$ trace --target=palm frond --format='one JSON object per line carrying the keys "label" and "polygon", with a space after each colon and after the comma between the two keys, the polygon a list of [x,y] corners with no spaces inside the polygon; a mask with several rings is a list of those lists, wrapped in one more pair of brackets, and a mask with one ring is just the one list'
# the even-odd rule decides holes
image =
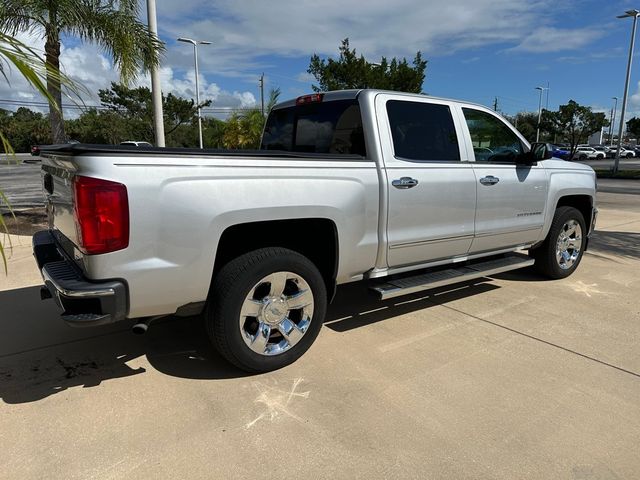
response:
{"label": "palm frond", "polygon": [[46,85],[47,74],[51,78],[57,78],[67,88],[66,96],[75,103],[81,102],[81,97],[82,93],[88,93],[87,89],[74,82],[67,76],[59,71],[52,68],[43,61],[36,51],[13,37],[0,31],[0,73],[9,84],[10,82],[5,69],[12,66],[16,68],[21,75],[52,105],[56,108],[58,107],[52,96],[48,91]]}
{"label": "palm frond", "polygon": [[122,0],[117,2],[113,1],[104,2],[78,2],[77,16],[82,20],[73,25],[67,24],[64,31],[85,41],[95,43],[107,54],[112,58],[115,66],[119,71],[123,83],[127,84],[136,78],[141,70],[147,70],[159,64],[160,56],[165,50],[164,44],[148,31],[148,27],[137,19],[139,7],[137,0]]}

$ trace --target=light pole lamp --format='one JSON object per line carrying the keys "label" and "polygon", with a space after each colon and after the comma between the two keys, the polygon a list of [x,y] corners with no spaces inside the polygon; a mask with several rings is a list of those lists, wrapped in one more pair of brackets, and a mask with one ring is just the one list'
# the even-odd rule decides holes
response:
{"label": "light pole lamp", "polygon": [[615,157],[613,172],[617,173],[619,165],[621,147],[624,123],[630,78],[633,53],[634,49],[635,37],[637,20],[640,13],[640,11],[636,9],[626,11],[624,15],[621,15],[616,18],[623,18],[632,17],[633,20],[627,68],[625,86],[621,110],[619,132],[617,145],[617,149]]}
{"label": "light pole lamp", "polygon": [[212,43],[208,41],[195,40],[188,38],[181,37],[176,40],[181,42],[190,43],[193,45],[194,49],[195,77],[195,86],[196,100],[198,121],[199,141],[199,146],[201,150],[203,147],[202,127],[201,118],[201,113],[199,93],[199,75],[198,64],[197,45],[209,45]]}
{"label": "light pole lamp", "polygon": [[536,86],[535,89],[540,91],[539,100],[539,107],[537,124],[536,141],[537,142],[539,142],[540,131],[541,115],[542,95],[545,88],[540,86]]}
{"label": "light pole lamp", "polygon": [[612,138],[613,133],[613,129],[614,127],[617,108],[618,97],[611,97],[613,98],[615,102],[612,111],[610,126],[609,132],[610,142],[610,146],[614,145],[613,144],[613,136]]}

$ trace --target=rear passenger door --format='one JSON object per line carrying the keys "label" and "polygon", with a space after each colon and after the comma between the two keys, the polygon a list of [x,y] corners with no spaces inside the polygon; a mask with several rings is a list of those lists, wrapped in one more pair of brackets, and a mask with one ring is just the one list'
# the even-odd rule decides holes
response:
{"label": "rear passenger door", "polygon": [[541,162],[534,166],[516,164],[516,157],[525,151],[525,144],[515,130],[497,115],[479,108],[463,107],[461,109],[469,134],[467,138],[471,143],[467,149],[474,154],[475,160],[472,164],[477,188],[477,200],[475,230],[475,237],[469,253],[476,253],[519,246],[534,243],[542,231],[547,193],[546,172]]}
{"label": "rear passenger door", "polygon": [[461,122],[450,103],[429,98],[419,99],[402,95],[380,94],[376,99],[376,109],[387,182],[388,206],[387,230],[388,250],[388,266],[393,267],[430,262],[466,254],[473,240],[476,199],[475,178],[472,167],[466,160],[466,149],[460,145],[459,139],[463,138]]}

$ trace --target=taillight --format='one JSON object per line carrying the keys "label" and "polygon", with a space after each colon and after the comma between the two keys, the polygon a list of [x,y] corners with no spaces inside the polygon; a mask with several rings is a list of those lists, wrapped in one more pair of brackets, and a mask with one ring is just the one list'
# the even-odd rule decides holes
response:
{"label": "taillight", "polygon": [[322,102],[324,95],[325,94],[319,93],[314,93],[316,94],[311,94],[302,96],[297,98],[296,101],[296,105],[302,105],[310,103],[317,103]]}
{"label": "taillight", "polygon": [[129,212],[127,191],[125,185],[105,180],[79,176],[75,176],[74,183],[75,217],[80,249],[86,254],[103,254],[126,248],[129,242]]}

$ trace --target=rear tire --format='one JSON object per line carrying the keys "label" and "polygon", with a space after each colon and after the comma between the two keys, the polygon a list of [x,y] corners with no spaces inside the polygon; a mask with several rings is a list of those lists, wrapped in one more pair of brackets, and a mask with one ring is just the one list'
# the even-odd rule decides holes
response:
{"label": "rear tire", "polygon": [[223,267],[214,279],[205,315],[206,326],[211,342],[223,357],[242,370],[253,373],[272,371],[291,364],[307,351],[319,333],[325,317],[327,301],[326,287],[322,276],[314,264],[301,254],[284,248],[270,247],[253,251],[236,258]]}
{"label": "rear tire", "polygon": [[563,206],[557,208],[548,234],[544,242],[537,248],[529,253],[536,259],[535,267],[539,272],[552,279],[560,279],[568,277],[576,270],[582,258],[586,242],[586,225],[582,213],[574,207]]}

